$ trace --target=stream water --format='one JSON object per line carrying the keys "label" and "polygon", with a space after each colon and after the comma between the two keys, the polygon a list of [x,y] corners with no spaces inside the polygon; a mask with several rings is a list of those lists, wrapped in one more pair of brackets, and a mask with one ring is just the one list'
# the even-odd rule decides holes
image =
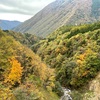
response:
{"label": "stream water", "polygon": [[70,97],[71,90],[68,89],[64,87],[62,87],[62,88],[64,94],[61,98],[60,100],[72,100],[71,95]]}

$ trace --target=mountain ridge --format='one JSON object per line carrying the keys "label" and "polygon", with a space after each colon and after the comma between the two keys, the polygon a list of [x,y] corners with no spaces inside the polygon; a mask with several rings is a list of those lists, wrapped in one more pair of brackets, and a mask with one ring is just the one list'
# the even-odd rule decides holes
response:
{"label": "mountain ridge", "polygon": [[0,18],[0,28],[3,30],[9,30],[14,28],[15,27],[16,27],[22,23],[19,21],[15,21],[5,20],[1,20]]}
{"label": "mountain ridge", "polygon": [[70,0],[64,1],[66,0],[60,1],[62,0],[57,0],[53,2],[48,5],[34,16],[30,19],[26,21],[14,29],[15,31],[24,32],[22,33],[26,32],[40,36],[45,37],[59,27],[65,25],[75,25],[87,23],[95,22],[99,20],[100,20],[100,6],[99,8],[100,1],[98,0],[94,1],[96,0],[76,0],[78,1],[74,0]]}

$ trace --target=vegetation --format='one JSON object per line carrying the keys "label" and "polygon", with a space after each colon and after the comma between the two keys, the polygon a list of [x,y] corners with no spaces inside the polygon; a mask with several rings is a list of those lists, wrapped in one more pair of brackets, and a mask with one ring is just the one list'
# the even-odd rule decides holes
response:
{"label": "vegetation", "polygon": [[[59,100],[59,96],[63,95],[61,91],[61,86],[67,87],[72,89],[73,90],[71,95],[73,99],[74,100],[87,100],[87,98],[92,98],[93,94],[93,92],[89,91],[86,86],[91,80],[95,78],[100,71],[100,22],[96,23],[76,26],[63,26],[61,27],[44,39],[39,38],[33,35],[27,33],[23,34],[19,33],[14,33],[16,32],[6,30],[4,31],[0,30],[0,100],[54,100]],[[84,93],[82,90],[83,88],[83,91],[85,87],[86,89]]]}
{"label": "vegetation", "polygon": [[84,25],[76,26],[64,26],[58,29],[53,33],[49,35],[46,39],[42,40],[38,43],[33,46],[33,49],[46,63],[47,64],[53,68],[57,69],[56,70],[56,79],[63,85],[61,86],[66,86],[72,88],[79,88],[85,85],[86,84],[96,76],[100,70],[100,22],[97,23]]}
{"label": "vegetation", "polygon": [[8,100],[6,99],[13,100],[59,100],[58,97],[53,91],[55,88],[55,74],[54,69],[52,69],[46,66],[46,64],[42,62],[40,58],[35,54],[34,54],[32,50],[28,48],[24,45],[23,45],[9,34],[9,32],[3,32],[1,29],[0,31],[0,100]]}
{"label": "vegetation", "polygon": [[17,41],[18,41],[22,44],[26,45],[26,46],[30,47],[34,44],[38,42],[38,41],[42,39],[42,38],[36,36],[28,33],[24,33],[24,34],[16,32],[9,30],[4,30],[5,33],[6,31],[8,35],[13,36],[13,38]]}

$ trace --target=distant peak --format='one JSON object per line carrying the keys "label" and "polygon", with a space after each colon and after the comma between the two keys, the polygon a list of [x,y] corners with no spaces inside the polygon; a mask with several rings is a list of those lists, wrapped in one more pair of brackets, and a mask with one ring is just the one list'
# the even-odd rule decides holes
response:
{"label": "distant peak", "polygon": [[56,0],[56,2],[61,3],[67,3],[72,1],[74,0]]}
{"label": "distant peak", "polygon": [[56,0],[56,2],[65,2],[67,0]]}
{"label": "distant peak", "polygon": [[55,0],[58,2],[68,2],[73,0]]}

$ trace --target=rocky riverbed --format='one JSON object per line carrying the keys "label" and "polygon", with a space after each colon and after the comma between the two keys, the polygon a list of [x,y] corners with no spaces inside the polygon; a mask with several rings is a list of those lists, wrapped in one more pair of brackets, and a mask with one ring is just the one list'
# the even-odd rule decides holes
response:
{"label": "rocky riverbed", "polygon": [[64,87],[62,87],[62,90],[64,94],[61,98],[60,100],[72,100],[72,97],[70,96],[71,90],[68,89]]}

